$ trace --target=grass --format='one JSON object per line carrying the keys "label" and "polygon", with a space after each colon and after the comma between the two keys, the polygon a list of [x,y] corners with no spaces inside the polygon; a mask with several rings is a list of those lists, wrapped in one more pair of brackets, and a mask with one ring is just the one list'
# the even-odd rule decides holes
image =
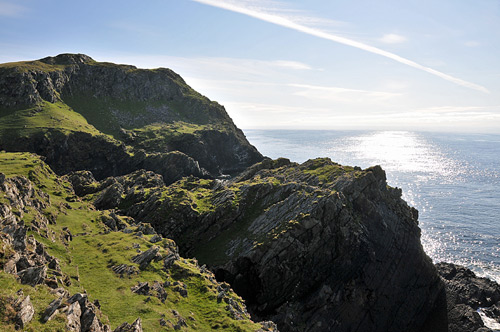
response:
{"label": "grass", "polygon": [[28,137],[38,132],[43,132],[49,129],[56,129],[63,132],[79,131],[89,133],[93,135],[97,135],[101,134],[94,126],[90,125],[82,115],[76,112],[64,103],[60,102],[53,103],[47,102],[42,102],[41,104],[31,108],[23,110],[19,110],[13,113],[0,117],[0,127],[4,133],[3,139],[8,139],[7,134],[12,139],[12,135],[19,137]]}
{"label": "grass", "polygon": [[15,331],[14,326],[14,322],[11,321],[7,311],[9,310],[8,303],[10,299],[15,299],[19,296],[15,294],[19,290],[23,291],[24,296],[30,296],[30,299],[34,307],[35,314],[31,322],[24,330],[30,332],[61,332],[65,331],[66,321],[63,314],[59,314],[48,322],[46,323],[41,323],[42,316],[45,309],[51,301],[57,298],[56,296],[50,293],[50,289],[44,285],[37,285],[35,288],[28,285],[22,285],[16,280],[14,276],[1,271],[0,272],[0,330],[5,332],[10,331]]}
{"label": "grass", "polygon": [[[256,331],[260,326],[248,320],[234,320],[226,309],[227,303],[217,303],[217,285],[208,279],[213,278],[210,272],[202,272],[194,260],[181,259],[168,271],[164,270],[162,261],[152,262],[143,272],[122,278],[111,271],[111,266],[125,264],[138,267],[130,259],[137,254],[137,245],[143,252],[153,245],[147,241],[147,236],[141,238],[134,235],[121,232],[107,232],[105,227],[100,221],[100,215],[107,212],[96,211],[87,202],[68,198],[73,196],[68,183],[55,175],[37,156],[27,153],[4,153],[0,154],[0,171],[8,177],[22,175],[30,178],[37,187],[50,195],[50,205],[42,212],[53,214],[56,218],[56,223],[49,226],[54,235],[54,241],[35,232],[28,233],[44,244],[50,254],[58,258],[63,273],[71,277],[72,284],[66,288],[73,294],[79,292],[87,292],[90,301],[99,300],[105,324],[108,320],[113,329],[126,321],[130,323],[141,316],[144,331],[157,331],[164,330],[159,323],[161,317],[175,325],[177,321],[171,309],[176,309],[188,324],[187,331],[206,331],[215,329],[223,331]],[[12,296],[19,288],[25,289],[25,295],[29,294],[39,315],[54,297],[45,285],[34,287],[20,285],[13,276],[0,272],[0,304],[2,299]],[[168,281],[171,285],[177,281],[187,286],[188,297],[183,297],[171,286],[165,288],[168,294],[165,304],[155,297],[133,294],[130,288],[144,281],[152,282],[156,281],[163,282]],[[197,194],[204,193],[212,186],[211,181],[202,179],[201,186],[192,179],[185,179],[176,185],[188,194],[187,199],[193,199],[199,209],[205,209],[203,198],[198,198]],[[37,318],[28,327],[27,331],[64,331],[64,317],[60,316],[46,324],[41,324]],[[0,305],[0,330],[10,331],[14,326],[7,321],[8,315],[2,314]],[[155,245],[161,245],[160,254],[167,255],[172,248],[173,242],[167,239]],[[66,228],[73,234],[73,240],[68,243],[62,242],[61,237]],[[238,302],[243,301],[230,291],[232,297]],[[24,214],[26,219],[31,214]]]}
{"label": "grass", "polygon": [[38,71],[45,72],[45,73],[64,70],[65,67],[68,67],[65,65],[52,65],[39,61],[21,61],[19,62],[13,62],[0,64],[0,69],[14,69],[19,72],[24,73],[22,72]]}

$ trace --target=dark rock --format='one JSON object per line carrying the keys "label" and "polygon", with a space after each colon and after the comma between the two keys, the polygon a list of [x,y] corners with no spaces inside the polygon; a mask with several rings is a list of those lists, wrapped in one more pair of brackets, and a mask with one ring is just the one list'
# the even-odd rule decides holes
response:
{"label": "dark rock", "polygon": [[90,171],[82,170],[84,171],[79,171],[71,172],[67,177],[71,183],[75,192],[79,196],[84,196],[88,194],[93,194],[98,190],[97,183],[94,177]]}
{"label": "dark rock", "polygon": [[141,282],[137,285],[132,287],[131,290],[134,293],[142,295],[150,295],[150,291],[151,289],[148,283],[149,282]]}
{"label": "dark rock", "polygon": [[142,223],[138,226],[137,231],[139,231],[146,235],[151,235],[156,234],[156,232],[154,228],[149,224],[145,223]]}
{"label": "dark rock", "polygon": [[131,325],[127,323],[124,323],[112,331],[114,332],[141,332],[143,331],[142,326],[142,322],[140,318],[136,318],[138,319]]}
{"label": "dark rock", "polygon": [[166,301],[167,297],[167,293],[164,288],[163,284],[157,281],[155,281],[152,286],[153,291],[154,289],[155,295],[163,304]]}
{"label": "dark rock", "polygon": [[150,263],[153,259],[157,258],[157,256],[159,252],[159,247],[155,246],[153,246],[146,251],[140,254],[135,256],[132,258],[132,262],[139,264],[139,269],[144,270]]}
{"label": "dark rock", "polygon": [[484,323],[478,311],[479,309],[483,310],[484,314],[500,324],[500,317],[496,308],[500,307],[500,286],[495,282],[485,278],[478,277],[470,270],[462,266],[448,263],[439,263],[435,265],[446,287],[448,318],[448,328],[449,332],[468,332],[483,331],[485,328]]}
{"label": "dark rock", "polygon": [[[195,256],[215,269],[217,280],[229,282],[234,290],[245,299],[250,312],[259,319],[275,321],[281,331],[357,331],[404,332],[445,331],[446,311],[438,310],[445,298],[444,287],[433,264],[422,249],[416,210],[408,206],[401,198],[401,191],[387,186],[385,172],[378,166],[363,171],[339,165],[327,159],[311,160],[301,165],[283,159],[275,161],[267,160],[254,166],[233,180],[201,188],[210,190],[212,206],[204,212],[194,212],[192,205],[170,203],[166,199],[160,207],[144,199],[125,211],[137,220],[148,220],[162,236],[173,239],[178,243],[183,255]],[[196,181],[190,182],[193,187],[192,192],[196,192]],[[228,310],[238,312],[231,305]]]}
{"label": "dark rock", "polygon": [[123,276],[129,277],[131,276],[139,273],[138,269],[134,266],[132,266],[124,264],[119,264],[121,265],[114,266],[110,269],[114,270],[112,271],[120,275],[120,277],[125,277]]}
{"label": "dark rock", "polygon": [[174,316],[175,319],[177,319],[177,323],[174,326],[174,330],[179,330],[183,328],[183,327],[187,327],[187,325],[186,321],[176,310],[172,310],[172,312]]}
{"label": "dark rock", "polygon": [[47,267],[45,266],[38,266],[36,267],[31,267],[19,272],[18,273],[21,283],[26,284],[33,286],[43,283],[47,275]]}
{"label": "dark rock", "polygon": [[103,214],[101,217],[102,222],[113,231],[125,230],[124,229],[128,226],[113,212],[112,212],[108,214]]}
{"label": "dark rock", "polygon": [[43,314],[41,319],[44,323],[52,319],[52,317],[56,314],[57,314],[59,308],[61,307],[62,303],[66,298],[62,296],[57,299],[53,300],[45,310]]}
{"label": "dark rock", "polygon": [[162,237],[160,235],[156,234],[149,240],[152,243],[156,243],[161,241],[162,239]]}

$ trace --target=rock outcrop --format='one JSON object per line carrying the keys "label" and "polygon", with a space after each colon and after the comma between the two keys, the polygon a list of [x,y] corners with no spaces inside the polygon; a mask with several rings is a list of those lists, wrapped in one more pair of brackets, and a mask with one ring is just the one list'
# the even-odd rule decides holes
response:
{"label": "rock outcrop", "polygon": [[[108,200],[107,208],[113,208],[136,219],[150,222],[162,236],[172,238],[179,244],[182,254],[195,256],[213,268],[219,280],[228,282],[245,299],[252,314],[260,319],[276,321],[281,331],[424,331],[447,331],[435,321],[446,321],[446,312],[437,310],[445,301],[444,287],[431,261],[423,252],[417,218],[419,214],[401,199],[401,191],[387,186],[384,172],[379,166],[365,170],[342,166],[325,159],[312,160],[300,165],[281,159],[275,161],[267,160],[250,168],[239,176],[229,181],[185,179],[166,187],[153,185],[146,189],[141,189],[139,172],[115,180],[124,187],[113,196],[120,197],[119,201]],[[108,190],[117,190],[107,180],[95,185],[103,192],[94,194],[98,203]]]}
{"label": "rock outcrop", "polygon": [[448,319],[448,332],[482,332],[493,331],[486,327],[483,320],[490,320],[499,327],[500,325],[500,286],[495,282],[485,278],[478,277],[470,270],[462,266],[446,263],[439,263],[436,265],[441,278],[446,286]]}

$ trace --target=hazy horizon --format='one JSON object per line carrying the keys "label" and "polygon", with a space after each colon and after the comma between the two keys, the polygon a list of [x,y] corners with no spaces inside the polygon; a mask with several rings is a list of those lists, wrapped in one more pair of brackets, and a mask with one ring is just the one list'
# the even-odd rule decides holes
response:
{"label": "hazy horizon", "polygon": [[284,1],[248,0],[203,0],[151,1],[145,4],[126,0],[118,6],[91,0],[83,6],[58,0],[42,3],[29,0],[0,0],[0,62],[33,60],[61,53],[84,53],[99,61],[131,64],[141,68],[168,67],[181,75],[194,89],[223,105],[238,126],[245,129],[368,130],[397,130],[481,133],[500,133],[500,2],[491,0],[474,1],[410,1],[402,3],[394,0],[374,3],[366,0],[340,3],[316,0],[305,3],[295,0]]}

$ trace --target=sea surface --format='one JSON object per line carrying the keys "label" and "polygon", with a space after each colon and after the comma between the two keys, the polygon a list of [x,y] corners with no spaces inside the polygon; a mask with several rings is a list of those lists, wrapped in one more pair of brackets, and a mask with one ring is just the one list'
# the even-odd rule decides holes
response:
{"label": "sea surface", "polygon": [[263,154],[272,158],[285,157],[297,162],[303,162],[311,158],[322,157],[329,157],[334,161],[344,165],[358,166],[365,168],[375,165],[381,165],[386,172],[389,185],[403,189],[403,199],[419,210],[419,220],[422,231],[422,243],[428,255],[436,262],[444,261],[464,265],[478,274],[500,282],[500,135],[492,134],[460,134],[395,131],[317,131],[295,130],[244,130],[248,140]]}

